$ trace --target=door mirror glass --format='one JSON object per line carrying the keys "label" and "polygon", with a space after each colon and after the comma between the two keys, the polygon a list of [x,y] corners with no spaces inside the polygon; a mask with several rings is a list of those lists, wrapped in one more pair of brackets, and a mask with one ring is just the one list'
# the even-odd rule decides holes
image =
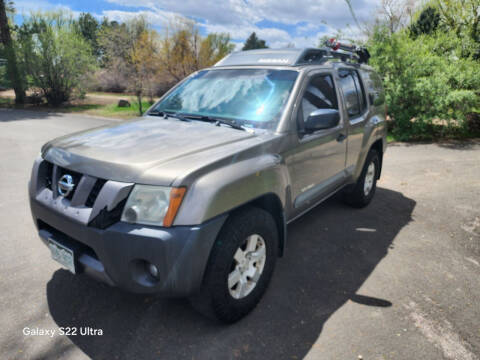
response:
{"label": "door mirror glass", "polygon": [[311,112],[307,119],[305,123],[305,131],[309,133],[314,132],[319,130],[328,129],[336,127],[339,123],[340,119],[340,115],[338,109],[318,109],[312,112]]}

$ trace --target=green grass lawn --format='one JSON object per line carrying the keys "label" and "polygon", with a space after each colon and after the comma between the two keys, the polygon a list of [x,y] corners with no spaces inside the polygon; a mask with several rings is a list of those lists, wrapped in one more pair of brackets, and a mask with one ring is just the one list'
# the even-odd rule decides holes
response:
{"label": "green grass lawn", "polygon": [[88,92],[87,96],[88,95],[94,95],[107,96],[114,97],[125,96],[127,95],[123,93],[119,93],[105,92],[94,91],[92,92]]}
{"label": "green grass lawn", "polygon": [[[102,105],[90,104],[86,104],[69,106],[65,106],[57,108],[58,112],[73,113],[83,113],[91,115],[107,117],[120,118],[131,118],[135,117],[140,116],[139,107],[138,103],[132,101],[130,107],[119,107],[115,104]],[[145,112],[151,105],[148,101],[142,101],[142,111]],[[51,109],[54,111],[56,109]]]}
{"label": "green grass lawn", "polygon": [[[139,104],[136,102],[131,102],[131,107],[118,107],[116,104],[104,105],[92,111],[97,111],[99,116],[116,117],[131,117],[140,116],[139,108]],[[151,105],[148,101],[142,101],[142,111],[145,112]]]}
{"label": "green grass lawn", "polygon": [[13,107],[14,105],[14,100],[12,98],[8,98],[0,97],[0,107],[2,108],[6,108]]}
{"label": "green grass lawn", "polygon": [[[97,116],[127,119],[140,116],[139,105],[136,101],[129,99],[131,106],[129,107],[118,107],[117,104],[75,104],[71,105],[67,104],[56,108],[44,104],[38,105],[26,104],[28,105],[16,105],[13,98],[0,97],[0,108],[12,108],[41,111],[48,111],[66,113],[80,113]],[[142,111],[145,112],[151,105],[148,101],[142,101]]]}

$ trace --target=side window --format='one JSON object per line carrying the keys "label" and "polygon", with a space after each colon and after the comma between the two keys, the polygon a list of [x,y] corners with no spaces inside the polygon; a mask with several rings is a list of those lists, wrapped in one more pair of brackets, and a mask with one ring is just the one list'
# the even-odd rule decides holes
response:
{"label": "side window", "polygon": [[385,100],[383,90],[382,81],[379,75],[372,71],[362,71],[362,78],[366,81],[364,81],[370,102],[371,105],[378,106],[383,104]]}
{"label": "side window", "polygon": [[298,125],[301,131],[303,130],[305,121],[312,112],[319,109],[338,109],[338,103],[333,81],[332,77],[329,75],[318,75],[311,78],[307,87],[303,95],[298,113]]}
{"label": "side window", "polygon": [[366,101],[364,92],[357,72],[352,70],[339,70],[340,86],[343,92],[347,112],[350,118],[354,118],[361,115],[366,107]]}
{"label": "side window", "polygon": [[363,113],[363,111],[367,108],[366,103],[366,99],[365,92],[362,85],[359,75],[357,71],[353,71],[352,73],[355,83],[359,100],[360,108],[360,112]]}

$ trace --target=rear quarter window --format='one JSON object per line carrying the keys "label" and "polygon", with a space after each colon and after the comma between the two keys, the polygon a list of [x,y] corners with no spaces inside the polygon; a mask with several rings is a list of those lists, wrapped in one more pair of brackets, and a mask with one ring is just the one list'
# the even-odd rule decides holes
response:
{"label": "rear quarter window", "polygon": [[350,120],[360,116],[365,111],[366,107],[365,91],[360,81],[358,73],[356,70],[348,69],[340,69],[338,73],[339,75],[339,84],[342,90],[343,96],[345,103],[346,109],[349,116]]}
{"label": "rear quarter window", "polygon": [[382,81],[379,75],[372,71],[362,70],[361,73],[362,78],[365,85],[368,96],[369,101],[371,105],[378,106],[383,105],[385,101],[385,98]]}

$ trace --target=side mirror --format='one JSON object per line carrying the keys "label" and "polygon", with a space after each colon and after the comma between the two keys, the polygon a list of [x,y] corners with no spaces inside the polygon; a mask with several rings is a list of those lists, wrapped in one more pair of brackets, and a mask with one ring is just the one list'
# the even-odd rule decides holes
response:
{"label": "side mirror", "polygon": [[305,131],[308,133],[320,130],[332,128],[338,125],[340,119],[340,115],[338,110],[334,109],[319,109],[312,112],[308,117],[305,123]]}

